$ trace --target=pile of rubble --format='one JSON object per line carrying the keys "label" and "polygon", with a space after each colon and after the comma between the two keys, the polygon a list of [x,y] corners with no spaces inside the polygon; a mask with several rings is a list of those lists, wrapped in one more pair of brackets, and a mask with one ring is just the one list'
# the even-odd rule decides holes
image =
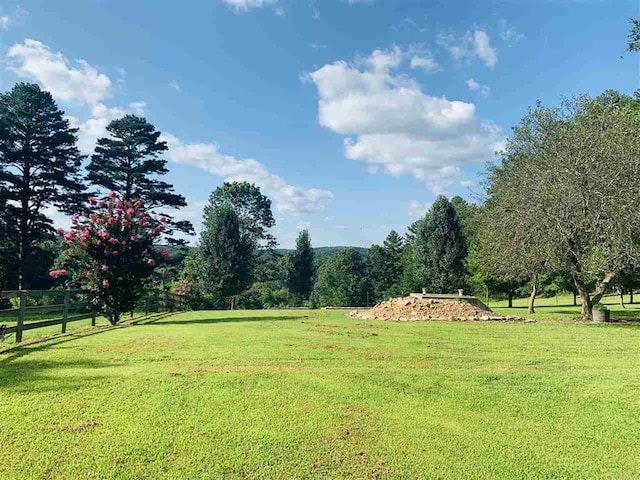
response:
{"label": "pile of rubble", "polygon": [[469,301],[453,299],[417,298],[408,295],[407,297],[393,298],[387,301],[383,302],[368,310],[355,310],[348,315],[353,318],[399,321],[447,320],[452,321],[508,321],[512,322],[521,321],[528,322],[533,320],[512,316],[507,317],[495,315],[491,310],[479,301]]}

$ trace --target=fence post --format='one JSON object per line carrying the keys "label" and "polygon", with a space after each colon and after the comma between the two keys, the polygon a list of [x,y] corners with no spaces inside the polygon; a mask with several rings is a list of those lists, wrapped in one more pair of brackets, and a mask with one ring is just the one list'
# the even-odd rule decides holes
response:
{"label": "fence post", "polygon": [[27,291],[20,290],[19,295],[20,300],[19,305],[18,319],[16,329],[16,343],[22,343],[22,338],[23,328],[25,317],[25,311],[27,303]]}
{"label": "fence post", "polygon": [[66,331],[68,316],[70,297],[70,293],[68,288],[65,290],[64,305],[62,324],[62,334],[66,333]]}

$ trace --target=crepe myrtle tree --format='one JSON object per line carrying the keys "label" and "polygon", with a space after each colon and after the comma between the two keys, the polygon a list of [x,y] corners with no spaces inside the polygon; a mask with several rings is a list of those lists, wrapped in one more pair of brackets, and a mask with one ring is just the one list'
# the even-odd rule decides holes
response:
{"label": "crepe myrtle tree", "polygon": [[146,285],[155,281],[153,275],[160,263],[167,260],[168,253],[156,250],[154,244],[161,235],[167,218],[161,217],[152,218],[146,211],[141,201],[123,201],[115,192],[111,192],[106,200],[90,199],[88,211],[72,216],[70,231],[58,230],[68,247],[62,258],[62,266],[68,266],[51,272],[54,277],[69,275],[79,281],[92,296],[91,302],[97,310],[103,312],[114,326],[118,323],[123,312],[131,311],[142,294]]}

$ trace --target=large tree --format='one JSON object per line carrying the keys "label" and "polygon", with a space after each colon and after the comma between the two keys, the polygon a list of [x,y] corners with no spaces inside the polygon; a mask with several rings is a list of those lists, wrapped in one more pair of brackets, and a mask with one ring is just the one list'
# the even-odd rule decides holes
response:
{"label": "large tree", "polygon": [[296,241],[296,248],[292,256],[291,267],[290,273],[288,277],[288,287],[290,292],[305,300],[309,299],[313,286],[315,273],[314,258],[314,253],[311,244],[309,232],[306,229],[301,231]]}
{"label": "large tree", "polygon": [[175,193],[172,185],[158,178],[168,173],[167,161],[160,156],[168,149],[166,142],[160,139],[161,133],[144,118],[133,115],[127,115],[119,119],[113,120],[107,127],[110,136],[98,139],[94,154],[87,168],[89,173],[87,178],[91,184],[107,190],[119,192],[123,201],[142,201],[146,208],[167,218],[165,233],[169,242],[176,243],[169,236],[176,230],[189,234],[193,234],[193,227],[189,221],[174,221],[172,216],[165,209],[173,209],[185,207],[187,202],[183,196]]}
{"label": "large tree", "polygon": [[251,284],[251,265],[254,259],[252,252],[252,247],[246,236],[241,235],[240,222],[235,211],[229,205],[222,205],[214,208],[208,208],[205,212],[195,271],[196,280],[201,290],[215,298],[219,305],[223,305],[227,298],[239,294]]}
{"label": "large tree", "polygon": [[[488,178],[488,205],[498,212],[509,212],[498,227],[505,236],[517,238],[534,231],[536,239],[528,245],[531,252],[547,265],[570,274],[582,300],[582,316],[591,320],[593,305],[599,301],[607,288],[620,272],[636,265],[640,256],[638,241],[640,234],[640,185],[637,181],[640,170],[640,138],[638,117],[630,114],[631,98],[608,90],[597,98],[582,96],[563,101],[559,107],[548,108],[539,103],[521,121],[515,128],[504,152],[502,165],[491,167]],[[589,284],[595,284],[595,289],[590,292]]]}
{"label": "large tree", "polygon": [[353,248],[346,248],[330,258],[319,268],[316,282],[314,288],[314,295],[319,305],[344,306],[362,306],[367,304],[370,290],[366,266],[361,254]]}
{"label": "large tree", "polygon": [[434,293],[450,293],[457,289],[462,288],[467,284],[467,247],[464,235],[455,210],[450,201],[445,196],[439,196],[433,204],[420,224],[415,241],[415,256],[417,277],[424,288]]}
{"label": "large tree", "polygon": [[70,214],[81,201],[84,188],[81,182],[81,168],[82,157],[77,147],[77,129],[71,128],[62,111],[58,108],[50,93],[42,90],[36,84],[18,83],[10,92],[0,95],[0,195],[5,202],[5,217],[11,228],[11,237],[14,243],[13,248],[17,255],[16,263],[19,288],[28,287],[25,272],[29,259],[39,243],[53,235],[52,222],[45,212],[50,206]]}
{"label": "large tree", "polygon": [[628,51],[632,52],[636,52],[640,51],[640,19],[634,19],[630,19],[631,25],[631,29],[628,36],[628,42],[627,47]]}
{"label": "large tree", "polygon": [[232,208],[238,217],[240,224],[240,230],[243,236],[247,237],[259,249],[273,249],[277,244],[275,237],[268,231],[276,224],[271,209],[271,200],[263,194],[257,185],[246,182],[226,182],[210,195],[209,203],[205,208],[205,215],[208,209],[214,209],[220,206],[226,205]]}
{"label": "large tree", "polygon": [[402,262],[403,248],[403,238],[393,229],[386,238],[382,246],[376,245],[372,245],[368,250],[365,257],[369,276],[373,292],[373,296],[372,301],[378,302],[394,296],[400,295],[402,291],[401,285],[403,270]]}

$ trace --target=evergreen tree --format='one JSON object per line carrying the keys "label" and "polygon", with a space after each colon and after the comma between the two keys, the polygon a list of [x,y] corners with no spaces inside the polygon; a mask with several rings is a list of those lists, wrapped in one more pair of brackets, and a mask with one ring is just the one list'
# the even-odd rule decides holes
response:
{"label": "evergreen tree", "polygon": [[293,255],[292,262],[292,266],[288,281],[288,287],[290,292],[305,300],[309,299],[313,286],[315,273],[314,260],[314,253],[311,245],[310,236],[308,230],[302,230],[299,235],[296,241],[296,249]]}
{"label": "evergreen tree", "polygon": [[383,247],[386,253],[388,261],[388,285],[385,294],[386,297],[394,297],[402,294],[402,289],[403,265],[402,260],[404,248],[404,242],[402,237],[393,229],[384,240]]}
{"label": "evergreen tree", "polygon": [[443,196],[439,196],[425,216],[416,235],[415,252],[417,277],[423,287],[434,293],[450,293],[459,288],[463,288],[467,282],[466,262],[467,258],[467,247],[462,230],[454,208],[447,198]]}
{"label": "evergreen tree", "polygon": [[366,262],[368,274],[372,289],[372,296],[370,302],[377,303],[385,299],[388,290],[390,286],[390,272],[389,257],[386,250],[379,245],[374,244],[367,250],[366,257]]}
{"label": "evergreen tree", "polygon": [[[166,142],[160,140],[161,133],[144,118],[133,115],[127,115],[122,118],[114,120],[106,127],[111,136],[98,139],[94,154],[87,168],[89,173],[87,179],[92,184],[110,191],[118,191],[123,201],[141,201],[148,210],[186,207],[186,201],[183,196],[175,193],[172,185],[157,178],[169,172],[166,167],[167,161],[159,156],[168,149]],[[168,219],[165,225],[165,234],[170,235],[176,230],[189,234],[193,234],[193,226],[188,221],[173,221],[172,216],[165,212],[156,212]],[[183,243],[169,238],[169,243]]]}
{"label": "evergreen tree", "polygon": [[205,293],[213,296],[217,301],[219,306],[223,305],[226,298],[240,293],[251,284],[251,264],[253,260],[250,242],[240,233],[240,224],[237,214],[230,206],[223,205],[215,208],[209,208],[204,216],[203,229],[200,240],[199,253],[196,265],[196,279],[201,289]]}
{"label": "evergreen tree", "polygon": [[15,262],[19,288],[29,287],[25,274],[29,259],[40,242],[51,237],[53,232],[51,220],[43,211],[52,206],[66,213],[72,213],[82,200],[83,187],[80,172],[82,157],[76,146],[77,138],[77,129],[70,128],[69,123],[57,106],[50,93],[42,90],[35,84],[19,83],[10,92],[0,95],[0,196],[5,204],[5,218],[10,228],[12,249],[16,254]]}
{"label": "evergreen tree", "polygon": [[367,297],[370,291],[370,286],[367,276],[366,265],[360,253],[353,248],[346,248],[330,258],[319,268],[316,283],[314,289],[314,296],[320,305],[345,306],[364,306],[367,302]]}

